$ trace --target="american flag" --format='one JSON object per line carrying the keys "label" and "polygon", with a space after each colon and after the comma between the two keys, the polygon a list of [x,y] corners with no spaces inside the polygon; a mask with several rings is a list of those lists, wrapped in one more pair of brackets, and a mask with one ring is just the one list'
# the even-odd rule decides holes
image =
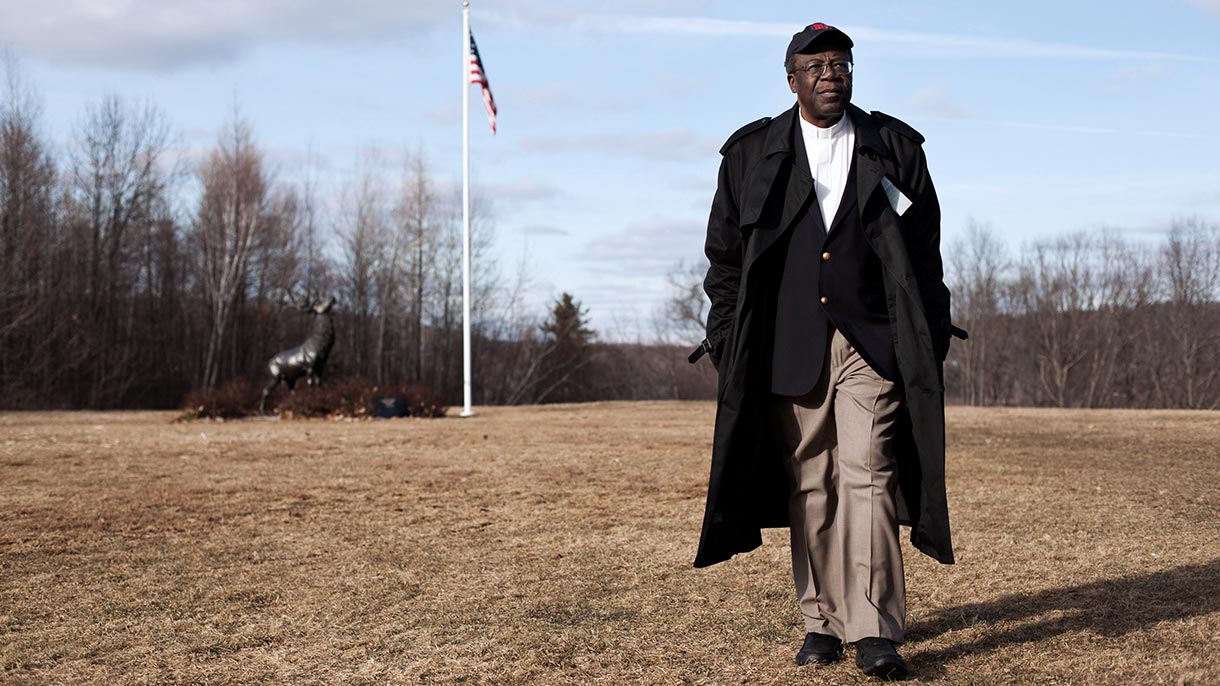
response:
{"label": "american flag", "polygon": [[496,115],[497,111],[493,96],[491,92],[485,71],[472,32],[470,38],[469,73],[468,84],[480,84],[491,130],[494,136],[496,130]]}

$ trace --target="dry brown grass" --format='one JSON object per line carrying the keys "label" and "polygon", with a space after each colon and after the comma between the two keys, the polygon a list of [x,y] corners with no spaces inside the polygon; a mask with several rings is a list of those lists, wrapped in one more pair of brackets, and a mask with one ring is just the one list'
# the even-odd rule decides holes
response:
{"label": "dry brown grass", "polygon": [[[270,421],[171,423],[175,413],[41,413],[0,414],[0,684],[379,684],[383,683],[612,684],[848,684],[865,682],[849,660],[827,668],[795,667],[791,661],[802,632],[788,572],[786,531],[768,531],[764,548],[703,571],[690,568],[702,510],[713,409],[710,403],[649,402],[479,409],[479,418],[346,423]],[[922,684],[1213,684],[1220,678],[1220,503],[1220,413],[975,409],[950,410],[949,492],[960,564],[942,567],[907,548],[909,639],[904,651]]]}

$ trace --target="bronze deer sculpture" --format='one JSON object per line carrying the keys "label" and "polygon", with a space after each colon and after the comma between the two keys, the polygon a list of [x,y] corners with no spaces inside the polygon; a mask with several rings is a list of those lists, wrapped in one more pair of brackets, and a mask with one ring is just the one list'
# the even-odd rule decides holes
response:
{"label": "bronze deer sculpture", "polygon": [[316,386],[320,384],[330,352],[335,342],[335,330],[330,312],[336,300],[333,296],[319,302],[315,296],[299,301],[288,292],[286,298],[289,304],[315,318],[310,334],[300,346],[277,353],[268,361],[267,370],[272,379],[262,392],[259,409],[260,415],[265,415],[265,401],[282,381],[293,393],[296,381],[305,376],[307,385]]}

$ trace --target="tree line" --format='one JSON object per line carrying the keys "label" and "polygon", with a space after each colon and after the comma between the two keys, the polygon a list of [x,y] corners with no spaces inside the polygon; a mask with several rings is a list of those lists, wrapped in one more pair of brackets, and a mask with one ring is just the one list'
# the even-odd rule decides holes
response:
{"label": "tree line", "polygon": [[[206,150],[187,158],[170,123],[157,107],[111,95],[85,108],[67,141],[52,144],[41,132],[41,102],[10,56],[0,62],[0,340],[0,408],[175,407],[191,388],[208,389],[233,379],[259,380],[268,357],[303,340],[310,323],[289,304],[289,293],[337,296],[337,342],[327,374],[360,377],[379,385],[423,385],[455,405],[461,398],[461,230],[456,191],[437,182],[422,150],[403,155],[398,173],[387,175],[380,152],[365,152],[354,171],[327,189],[312,176],[291,182],[279,176],[237,106]],[[945,367],[947,401],[976,405],[1216,408],[1220,405],[1220,226],[1198,219],[1180,219],[1154,241],[1133,241],[1112,230],[1080,232],[1033,242],[1013,257],[995,233],[977,224],[944,250],[956,324],[970,331],[970,341],[954,343]],[[530,312],[523,303],[530,276],[524,264],[506,275],[493,255],[494,225],[490,203],[476,194],[472,221],[474,402],[482,404],[714,397],[716,376],[707,362],[688,366],[685,353],[704,336],[703,263],[680,263],[667,275],[670,292],[657,309],[654,339],[627,344],[601,340],[576,296],[563,292],[545,312]]]}
{"label": "tree line", "polygon": [[947,262],[955,322],[971,333],[968,342],[954,341],[945,369],[947,400],[973,405],[1000,405],[1215,409],[1220,407],[1220,225],[1193,218],[1174,220],[1156,241],[1131,241],[1115,231],[1100,229],[1036,241],[1012,257],[994,233],[984,226],[972,224],[963,239],[948,249]]}
{"label": "tree line", "polygon": [[[0,408],[176,407],[191,388],[210,389],[234,379],[259,380],[269,356],[302,340],[310,322],[289,304],[294,296],[338,297],[335,319],[338,339],[326,374],[366,378],[371,385],[424,385],[455,405],[462,398],[461,210],[455,190],[437,182],[422,150],[406,154],[395,179],[378,151],[362,153],[355,171],[326,191],[315,178],[292,181],[280,177],[237,105],[207,150],[188,158],[166,115],[155,106],[111,95],[86,108],[65,144],[52,143],[42,133],[40,99],[10,54],[0,66],[0,304]],[[524,264],[510,275],[501,270],[492,252],[495,231],[489,202],[475,195],[472,223],[472,334],[476,404],[523,403],[609,399],[711,397],[715,376],[685,364],[683,345],[603,343],[587,325],[587,312],[568,294],[557,297],[550,312],[528,312],[522,300],[530,279]]]}
{"label": "tree line", "polygon": [[[946,280],[951,292],[953,323],[969,331],[969,341],[953,340],[944,368],[946,402],[955,404],[1111,408],[1220,408],[1220,225],[1193,218],[1174,220],[1156,240],[1132,240],[1113,230],[1082,231],[1032,242],[1012,257],[1003,241],[986,226],[972,222],[963,238],[944,247]],[[682,262],[668,273],[670,294],[662,312],[679,339],[696,341],[704,328],[707,304],[701,286],[705,269],[703,264]]]}

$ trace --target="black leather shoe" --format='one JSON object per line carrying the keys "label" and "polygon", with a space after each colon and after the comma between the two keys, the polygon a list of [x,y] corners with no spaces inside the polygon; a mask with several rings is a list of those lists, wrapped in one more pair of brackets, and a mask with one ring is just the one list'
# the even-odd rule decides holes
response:
{"label": "black leather shoe", "polygon": [[842,655],[844,650],[842,641],[837,637],[811,632],[806,634],[803,644],[796,656],[795,661],[797,665],[803,665],[811,663],[820,664],[827,664],[837,661]]}
{"label": "black leather shoe", "polygon": [[907,666],[896,650],[892,641],[881,638],[865,638],[855,642],[856,652],[856,664],[866,675],[876,677],[885,680],[898,680],[905,679],[908,674]]}

